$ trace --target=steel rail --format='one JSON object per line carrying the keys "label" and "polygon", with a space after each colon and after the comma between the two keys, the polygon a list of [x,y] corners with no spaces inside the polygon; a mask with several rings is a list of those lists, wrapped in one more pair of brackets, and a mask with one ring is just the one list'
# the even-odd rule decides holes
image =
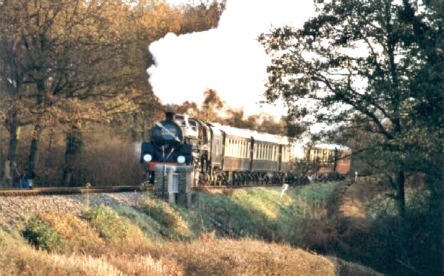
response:
{"label": "steel rail", "polygon": [[149,187],[145,188],[140,186],[101,186],[96,187],[92,186],[93,187],[41,187],[29,189],[0,189],[0,196],[25,196],[48,195],[63,195],[74,194],[97,193],[110,193],[133,192],[138,192],[143,191],[149,189]]}

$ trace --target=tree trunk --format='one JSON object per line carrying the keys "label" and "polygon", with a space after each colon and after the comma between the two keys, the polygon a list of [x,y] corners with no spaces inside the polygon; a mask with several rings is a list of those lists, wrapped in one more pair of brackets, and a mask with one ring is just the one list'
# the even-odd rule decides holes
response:
{"label": "tree trunk", "polygon": [[16,109],[13,105],[10,110],[7,125],[8,130],[10,135],[9,140],[9,147],[6,165],[8,168],[5,167],[5,176],[9,182],[9,187],[13,187],[19,177],[17,170],[16,164],[15,160],[18,142],[19,122]]}
{"label": "tree trunk", "polygon": [[403,219],[407,218],[406,217],[405,197],[405,173],[402,169],[398,172],[397,181],[397,186],[396,184],[397,191],[396,195],[397,205],[399,216]]}
{"label": "tree trunk", "polygon": [[38,124],[34,126],[34,128],[33,137],[31,143],[29,156],[26,169],[25,178],[33,179],[35,175],[35,171],[38,160],[39,152],[40,139],[43,128]]}
{"label": "tree trunk", "polygon": [[[35,123],[30,147],[30,151],[26,169],[25,177],[32,180],[35,176],[35,171],[38,160],[39,152],[39,147],[41,135],[43,128],[41,124],[40,125],[41,119],[41,114],[38,118],[36,125]],[[37,102],[42,111],[45,106],[45,85],[44,80],[40,79],[36,81],[37,93]],[[40,75],[42,74],[37,74]]]}
{"label": "tree trunk", "polygon": [[67,135],[66,147],[65,156],[65,164],[63,172],[62,182],[64,186],[68,186],[72,185],[72,176],[74,169],[74,165],[77,158],[80,154],[82,149],[83,141],[83,137],[81,132],[74,128],[72,132]]}
{"label": "tree trunk", "polygon": [[397,180],[396,190],[397,188],[396,200],[399,217],[398,233],[399,233],[398,255],[398,259],[404,262],[409,263],[408,257],[409,255],[409,232],[407,222],[405,200],[405,174],[404,170],[400,170],[397,176]]}

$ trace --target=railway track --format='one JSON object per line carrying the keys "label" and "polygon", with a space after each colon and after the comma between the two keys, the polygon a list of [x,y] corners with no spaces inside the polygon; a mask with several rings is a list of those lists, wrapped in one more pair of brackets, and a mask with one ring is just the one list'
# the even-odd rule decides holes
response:
{"label": "railway track", "polygon": [[114,193],[129,192],[140,191],[150,189],[139,186],[103,186],[101,187],[42,187],[30,189],[0,189],[0,196],[26,196],[49,195],[66,195],[73,194],[96,193]]}
{"label": "railway track", "polygon": [[[29,189],[0,189],[0,197],[5,196],[26,196],[49,195],[67,195],[74,194],[97,193],[111,193],[134,192],[152,191],[153,187],[151,185],[145,186],[111,186],[89,187],[41,187]],[[245,186],[221,185],[216,186],[208,185],[201,185],[191,188],[195,191],[216,191],[221,192],[227,190],[264,187],[273,188],[281,188],[283,185],[271,185],[269,186],[261,184],[250,184]]]}

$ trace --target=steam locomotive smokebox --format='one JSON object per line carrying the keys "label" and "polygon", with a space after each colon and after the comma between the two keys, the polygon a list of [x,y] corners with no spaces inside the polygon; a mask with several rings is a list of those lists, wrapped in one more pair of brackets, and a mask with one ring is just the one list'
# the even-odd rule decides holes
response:
{"label": "steam locomotive smokebox", "polygon": [[161,198],[167,201],[172,204],[178,204],[187,207],[191,206],[191,179],[192,166],[185,166],[163,165],[156,165],[155,168],[154,193],[155,197]]}

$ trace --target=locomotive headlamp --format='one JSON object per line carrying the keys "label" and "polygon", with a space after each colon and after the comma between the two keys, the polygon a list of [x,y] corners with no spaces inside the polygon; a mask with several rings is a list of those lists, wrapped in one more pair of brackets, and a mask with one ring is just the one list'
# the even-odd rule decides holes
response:
{"label": "locomotive headlamp", "polygon": [[182,156],[178,156],[177,161],[177,162],[181,164],[186,162],[184,161],[186,160],[184,156],[180,155]]}
{"label": "locomotive headlamp", "polygon": [[145,154],[143,157],[144,161],[146,162],[150,162],[152,159],[152,155],[148,154]]}

